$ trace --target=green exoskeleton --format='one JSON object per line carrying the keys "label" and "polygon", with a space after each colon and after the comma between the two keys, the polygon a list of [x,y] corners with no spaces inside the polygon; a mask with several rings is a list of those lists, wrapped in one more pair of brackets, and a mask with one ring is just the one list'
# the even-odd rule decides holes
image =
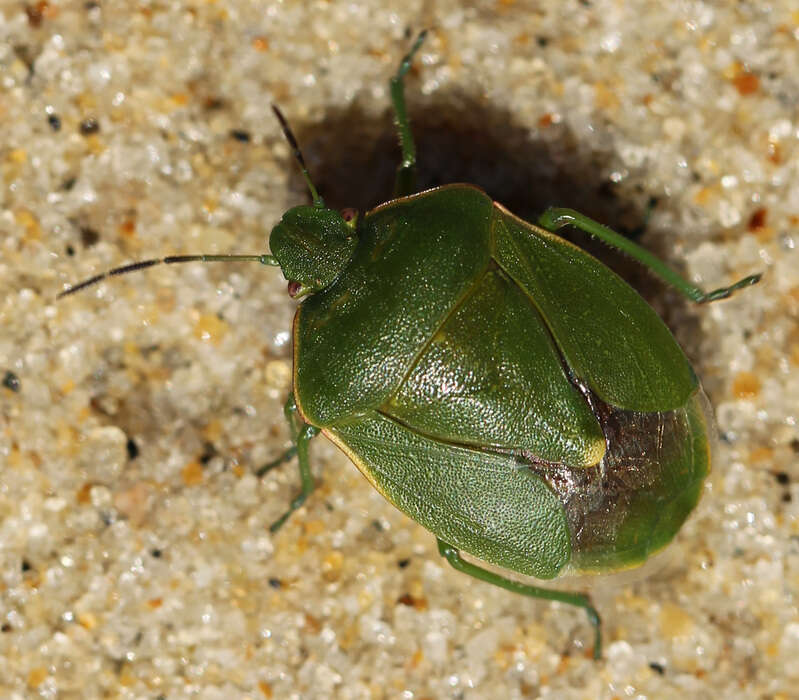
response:
{"label": "green exoskeleton", "polygon": [[[600,617],[587,594],[554,590],[516,581],[461,558],[461,553],[516,573],[547,580],[567,574],[610,572],[639,565],[673,538],[699,499],[710,466],[710,420],[700,385],[684,354],[663,322],[632,288],[595,258],[555,234],[564,224],[574,226],[631,255],[695,303],[717,300],[758,281],[758,274],[706,295],[636,244],[574,210],[548,210],[535,225],[519,219],[472,184],[456,184],[415,192],[416,153],[405,105],[403,80],[425,35],[421,33],[390,83],[402,153],[394,198],[361,215],[328,209],[312,184],[295,139],[281,114],[275,110],[309,185],[313,204],[291,208],[271,231],[269,256],[180,256],[127,265],[105,274],[117,274],[164,262],[243,259],[281,267],[293,297],[301,298],[293,324],[293,389],[285,407],[294,446],[261,472],[297,456],[302,490],[271,529],[277,530],[314,490],[307,445],[320,431],[334,442],[389,501],[436,536],[440,553],[458,570],[511,591],[582,607],[595,629],[594,655],[601,655]],[[99,275],[62,292],[66,295],[106,277]]]}

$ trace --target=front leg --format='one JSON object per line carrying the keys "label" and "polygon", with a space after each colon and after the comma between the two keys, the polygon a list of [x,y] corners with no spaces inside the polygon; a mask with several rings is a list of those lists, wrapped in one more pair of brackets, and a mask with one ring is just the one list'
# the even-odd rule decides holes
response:
{"label": "front leg", "polygon": [[298,412],[294,395],[292,390],[284,406],[284,414],[289,424],[293,444],[282,455],[258,469],[255,473],[260,477],[272,469],[288,461],[297,455],[301,482],[301,491],[292,501],[287,511],[270,526],[270,531],[274,533],[282,526],[294,511],[301,507],[315,487],[308,455],[308,443],[319,433],[319,429],[312,425],[303,423]]}
{"label": "front leg", "polygon": [[270,531],[274,533],[280,528],[294,511],[301,507],[315,487],[308,457],[308,445],[311,439],[319,433],[319,429],[309,424],[305,424],[300,430],[296,444],[296,450],[301,480],[301,491],[291,502],[287,511],[270,526]]}
{"label": "front leg", "polygon": [[282,454],[275,459],[263,465],[259,468],[255,472],[258,477],[262,477],[268,472],[293,458],[297,453],[297,440],[301,429],[304,424],[299,416],[293,391],[291,391],[284,405],[283,411],[289,427],[292,445]]}

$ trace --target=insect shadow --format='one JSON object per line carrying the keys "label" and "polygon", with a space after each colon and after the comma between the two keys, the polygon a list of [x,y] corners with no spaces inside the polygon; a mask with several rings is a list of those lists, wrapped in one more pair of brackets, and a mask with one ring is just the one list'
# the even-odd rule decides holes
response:
{"label": "insect shadow", "polygon": [[[614,184],[601,174],[607,170],[602,154],[588,154],[565,124],[542,124],[537,134],[508,111],[458,91],[429,97],[424,103],[409,103],[408,109],[417,146],[419,190],[455,182],[474,183],[519,217],[534,223],[547,206],[571,207],[631,238],[638,238],[645,229],[649,208],[657,203],[645,192],[621,195]],[[370,117],[357,101],[343,109],[328,111],[321,123],[293,123],[317,188],[330,207],[354,207],[363,212],[391,198],[399,149],[390,111]],[[673,330],[680,326],[679,338],[686,341],[688,357],[699,362],[699,353],[690,352],[699,327],[694,313],[678,294],[672,292],[638,263],[576,231],[565,229],[563,235],[616,271],[646,299]],[[679,261],[670,253],[668,236],[648,236],[645,245],[679,269]],[[293,168],[293,188],[300,193],[307,188],[299,173]]]}

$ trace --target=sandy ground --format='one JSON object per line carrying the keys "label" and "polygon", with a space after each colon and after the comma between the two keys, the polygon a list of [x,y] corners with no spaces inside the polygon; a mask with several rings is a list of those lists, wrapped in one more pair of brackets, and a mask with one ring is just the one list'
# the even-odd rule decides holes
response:
{"label": "sandy ground", "polygon": [[[0,696],[7,698],[681,698],[795,698],[799,680],[799,526],[799,330],[799,16],[793,3],[669,3],[619,0],[479,3],[423,2],[24,2],[0,0],[0,553]],[[416,32],[432,30],[408,80],[408,102],[419,144],[422,184],[472,181],[528,219],[549,204],[573,206],[623,231],[633,232],[655,204],[641,243],[708,289],[761,270],[764,282],[732,299],[697,309],[627,262],[619,268],[665,318],[693,362],[716,413],[719,433],[713,482],[656,576],[595,586],[607,641],[602,661],[591,660],[591,632],[581,611],[519,597],[459,575],[438,557],[434,538],[385,502],[336,448],[319,438],[311,450],[320,489],[276,536],[267,531],[298,487],[293,464],[260,480],[251,472],[287,446],[282,406],[290,381],[290,323],[294,307],[278,269],[233,264],[166,267],[111,281],[56,303],[64,285],[124,262],[179,252],[265,253],[268,232],[287,208],[308,198],[269,105],[278,102],[297,131],[318,188],[332,206],[367,208],[389,197],[396,154],[386,82]]]}

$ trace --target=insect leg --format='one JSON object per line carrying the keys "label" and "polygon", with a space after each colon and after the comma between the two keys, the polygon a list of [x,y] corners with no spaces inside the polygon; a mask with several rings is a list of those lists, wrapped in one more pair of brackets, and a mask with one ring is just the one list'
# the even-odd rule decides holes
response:
{"label": "insect leg", "polygon": [[292,446],[275,459],[262,466],[256,470],[256,476],[261,477],[268,472],[293,458],[297,453],[297,438],[303,423],[299,417],[293,391],[291,391],[283,407],[284,416],[289,424]]}
{"label": "insect leg", "polygon": [[298,459],[301,482],[301,492],[291,503],[288,510],[269,527],[272,532],[277,531],[285,522],[292,513],[302,505],[315,486],[311,472],[308,456],[308,443],[319,431],[316,427],[303,423],[298,413],[295,398],[292,390],[285,403],[283,410],[290,429],[292,444],[285,452],[274,460],[264,465],[256,471],[257,476],[262,476],[272,469],[290,460],[296,455]]}
{"label": "insect leg", "polygon": [[670,268],[654,255],[642,247],[607,227],[572,209],[562,208],[554,208],[546,211],[539,219],[538,224],[544,229],[554,232],[566,225],[571,225],[601,240],[607,244],[624,252],[650,269],[665,282],[696,303],[704,303],[728,297],[737,290],[757,283],[761,278],[761,274],[750,275],[729,286],[706,292],[690,283],[683,277]]}
{"label": "insect leg", "polygon": [[297,453],[297,446],[294,444],[283,452],[280,456],[258,468],[255,473],[260,478],[273,469],[291,460]]}
{"label": "insect leg", "polygon": [[287,511],[270,526],[270,531],[274,533],[280,528],[294,511],[301,507],[315,487],[308,457],[308,445],[311,439],[319,433],[319,429],[309,424],[305,424],[300,429],[296,439],[296,450],[301,480],[301,491],[291,502]]}
{"label": "insect leg", "polygon": [[426,36],[426,30],[420,33],[410,50],[403,58],[396,74],[390,81],[391,98],[395,113],[395,118],[402,154],[402,160],[397,169],[394,194],[398,197],[413,194],[416,190],[416,150],[409,119],[407,115],[404,92],[404,77],[410,69],[413,56],[422,44]]}
{"label": "insect leg", "polygon": [[463,573],[513,592],[532,597],[561,602],[584,609],[588,615],[589,621],[594,628],[595,637],[594,644],[594,658],[598,660],[601,656],[601,622],[600,617],[590,598],[587,594],[555,590],[523,584],[475,565],[462,559],[457,549],[437,538],[439,552],[449,563],[455,569]]}

